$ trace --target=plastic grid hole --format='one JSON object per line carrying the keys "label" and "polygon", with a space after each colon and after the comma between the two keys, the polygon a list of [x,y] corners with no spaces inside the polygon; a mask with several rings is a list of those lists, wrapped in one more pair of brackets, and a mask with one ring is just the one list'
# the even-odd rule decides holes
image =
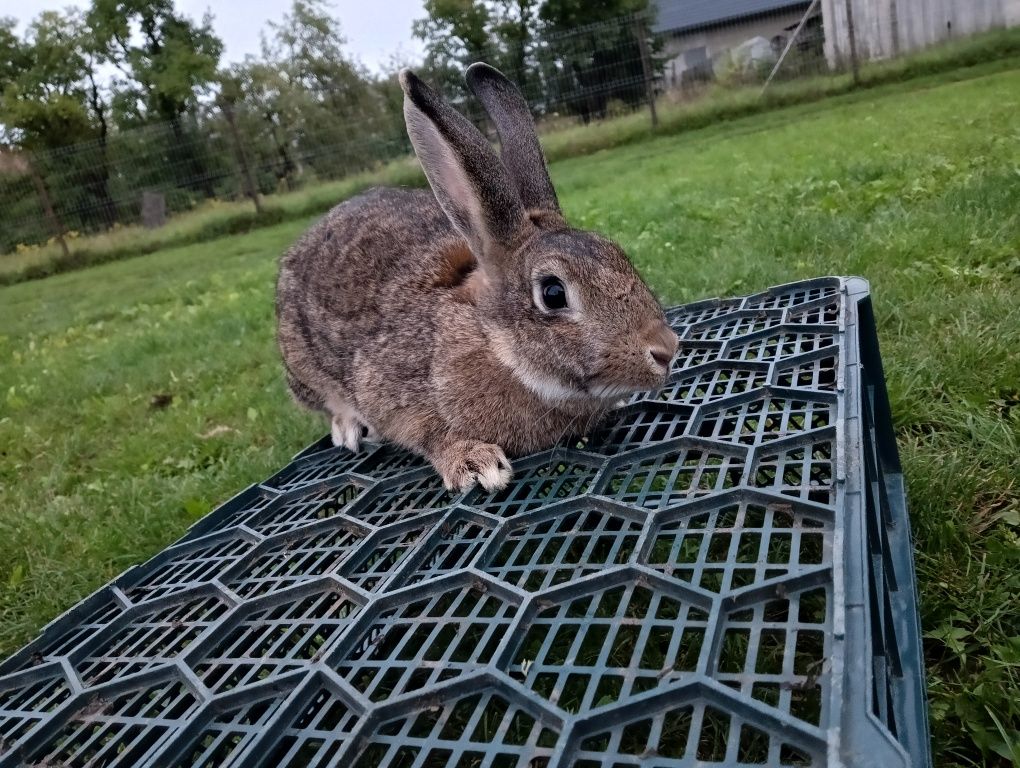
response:
{"label": "plastic grid hole", "polygon": [[814,306],[788,310],[787,322],[796,324],[815,325],[838,325],[841,312],[841,303],[838,297],[831,301]]}
{"label": "plastic grid hole", "polygon": [[33,682],[28,682],[5,687],[4,681],[0,680],[0,755],[20,740],[40,722],[43,721],[71,696],[70,690],[62,674],[58,673],[54,676]]}
{"label": "plastic grid hole", "polygon": [[[667,386],[650,397],[666,402],[696,405],[743,393],[764,386],[767,380],[767,370],[763,367],[741,367],[740,363],[723,362],[715,365],[708,369],[673,378]],[[632,403],[648,400],[650,396],[646,393],[639,393],[632,398]]]}
{"label": "plastic grid hole", "polygon": [[515,606],[488,592],[474,586],[462,586],[425,596],[384,611],[351,646],[338,665],[338,671],[357,689],[375,701],[431,686],[473,671],[490,660],[497,645],[506,633],[515,612]]}
{"label": "plastic grid hole", "polygon": [[32,657],[30,664],[40,663],[44,660],[68,655],[96,635],[104,631],[111,623],[125,612],[126,608],[117,601],[107,591],[106,595],[92,608],[65,632],[59,635],[53,640],[44,644]]}
{"label": "plastic grid hole", "polygon": [[[278,492],[258,486],[250,488],[198,523],[189,535],[207,535],[217,531],[221,531],[247,523],[256,517],[279,497]],[[220,512],[225,512],[227,507],[233,507],[232,511],[220,517]],[[215,524],[209,525],[204,524],[209,520],[215,520]]]}
{"label": "plastic grid hole", "polygon": [[671,364],[670,371],[671,378],[691,368],[705,364],[717,362],[722,356],[722,344],[706,342],[701,343],[681,341],[678,351]]}
{"label": "plastic grid hole", "polygon": [[746,309],[780,309],[820,300],[824,298],[838,296],[840,292],[838,282],[834,280],[831,284],[808,287],[793,287],[783,290],[773,290],[747,298],[745,304]]}
{"label": "plastic grid hole", "polygon": [[374,488],[358,506],[350,511],[350,516],[362,522],[376,526],[384,526],[402,521],[412,516],[415,512],[419,514],[451,504],[457,498],[453,493],[445,489],[441,478],[432,468],[404,477],[403,475],[384,481]]}
{"label": "plastic grid hole", "polygon": [[367,458],[360,462],[355,470],[360,474],[382,479],[389,478],[407,472],[427,467],[428,463],[425,459],[419,456],[392,444],[385,444]]}
{"label": "plastic grid hole", "polygon": [[318,488],[290,497],[280,497],[276,504],[266,509],[246,524],[267,537],[317,521],[331,518],[341,513],[365,491],[361,484],[349,480],[329,488]]}
{"label": "plastic grid hole", "polygon": [[359,714],[325,687],[320,685],[304,698],[305,703],[296,717],[283,731],[279,738],[266,750],[267,758],[264,764],[276,768],[335,768],[338,764],[335,757],[349,741],[353,730],[359,721]]}
{"label": "plastic grid hole", "polygon": [[586,461],[581,461],[569,457],[557,458],[555,455],[527,466],[515,468],[516,473],[513,481],[506,489],[490,493],[476,487],[465,499],[465,503],[479,508],[491,514],[508,517],[524,513],[560,500],[583,495],[589,491],[599,468]]}
{"label": "plastic grid hole", "polygon": [[666,310],[667,321],[675,328],[685,328],[691,325],[724,316],[740,309],[743,300],[736,299],[732,300],[701,302],[697,304],[677,307]]}
{"label": "plastic grid hole", "polygon": [[782,494],[822,504],[832,505],[835,501],[835,486],[833,482],[834,438],[816,440],[806,445],[796,446],[783,450],[765,453],[756,463],[753,477],[754,485],[760,488],[775,490]]}
{"label": "plastic grid hole", "polygon": [[185,545],[179,551],[144,575],[139,582],[126,590],[127,596],[136,603],[176,593],[193,586],[197,583],[211,581],[227,569],[253,548],[254,544],[246,539],[220,537],[216,541],[201,545]]}
{"label": "plastic grid hole", "polygon": [[412,584],[430,580],[459,572],[468,566],[474,559],[491,534],[491,530],[475,520],[457,517],[451,517],[441,523],[438,529],[438,536],[429,543],[420,563],[407,578],[407,583]]}
{"label": "plastic grid hole", "polygon": [[299,668],[320,660],[324,652],[339,633],[349,625],[361,607],[336,588],[305,595],[290,597],[277,604],[260,607],[253,603],[243,614],[234,613],[223,626],[220,641],[191,664],[207,686],[218,692],[249,684]]}
{"label": "plastic grid hole", "polygon": [[808,360],[793,362],[779,368],[776,377],[776,385],[792,388],[807,388],[825,391],[835,391],[837,383],[837,372],[839,364],[838,354],[834,354],[828,356],[820,357],[813,357]]}
{"label": "plastic grid hole", "polygon": [[655,766],[686,766],[718,764],[742,768],[746,766],[811,766],[820,764],[821,760],[810,752],[716,707],[699,702],[681,706],[666,707],[659,713],[622,723],[583,739],[572,763],[573,768],[619,768],[638,764],[654,755]]}
{"label": "plastic grid hole", "polygon": [[227,607],[220,599],[213,597],[199,597],[187,601],[160,607],[156,606],[131,618],[127,624],[102,638],[102,643],[75,665],[84,682],[93,685],[149,669],[175,659],[199,636],[227,612]]}
{"label": "plastic grid hole", "polygon": [[344,572],[343,577],[347,580],[368,591],[372,591],[389,578],[406,560],[408,556],[423,544],[434,527],[434,523],[429,523],[376,538],[371,548],[363,547],[357,560],[351,562]]}
{"label": "plastic grid hole", "polygon": [[764,395],[760,398],[725,407],[703,408],[696,432],[700,437],[750,445],[771,441],[809,430],[821,429],[834,424],[836,417],[836,406],[834,402],[829,402]]}
{"label": "plastic grid hole", "polygon": [[355,467],[366,460],[365,451],[353,454],[345,448],[334,448],[310,456],[295,462],[262,485],[286,492],[309,485],[333,480],[349,472]]}
{"label": "plastic grid hole", "polygon": [[591,592],[542,609],[524,629],[523,639],[515,654],[511,675],[524,678],[524,684],[565,712],[576,713],[608,705],[622,699],[654,689],[695,670],[701,655],[709,618],[707,612],[683,598],[632,583]]}
{"label": "plastic grid hole", "polygon": [[250,560],[232,571],[226,584],[237,593],[246,598],[264,595],[317,577],[335,572],[348,556],[361,542],[366,534],[350,525],[324,531],[318,530],[301,535],[290,534],[266,541],[252,554]]}
{"label": "plastic grid hole", "polygon": [[692,497],[701,496],[739,486],[743,472],[745,459],[706,449],[683,448],[623,463],[609,475],[607,486],[602,493],[624,503],[649,508],[662,508]]}
{"label": "plastic grid hole", "polygon": [[786,330],[757,340],[733,343],[727,356],[739,360],[768,361],[790,357],[835,345],[835,335],[822,333],[790,331]]}
{"label": "plastic grid hole", "polygon": [[34,768],[48,768],[52,766],[102,766],[110,768],[134,768],[155,755],[167,739],[186,726],[200,705],[197,699],[181,682],[170,682],[122,694],[108,701],[96,695],[66,723],[59,732],[31,752],[28,764]]}
{"label": "plastic grid hole", "polygon": [[282,698],[269,698],[216,713],[179,760],[173,763],[173,768],[219,768],[228,764],[254,741],[274,720],[282,703]]}
{"label": "plastic grid hole", "polygon": [[742,501],[703,512],[688,515],[661,524],[654,530],[645,563],[665,575],[714,592],[724,592],[760,583],[768,579],[793,575],[805,569],[831,564],[833,524],[819,515],[796,511],[792,505],[779,503],[761,504]]}
{"label": "plastic grid hole", "polygon": [[722,635],[714,677],[740,693],[814,725],[825,727],[825,712],[830,684],[827,660],[831,652],[828,586],[820,586],[793,593],[779,592],[782,596],[729,613],[722,626]]}
{"label": "plastic grid hole", "polygon": [[394,768],[408,766],[427,766],[431,768],[544,768],[554,755],[558,734],[525,708],[492,691],[483,691],[390,720],[377,727],[355,763],[356,768]]}
{"label": "plastic grid hole", "polygon": [[559,514],[554,517],[529,523],[522,517],[502,535],[502,541],[484,570],[500,580],[533,592],[576,579],[612,566],[629,562],[633,554],[643,525],[630,519],[593,506],[586,506],[575,511]]}
{"label": "plastic grid hole", "polygon": [[590,449],[604,455],[611,455],[657,443],[668,441],[682,436],[686,430],[688,419],[687,414],[680,412],[676,408],[658,407],[654,403],[637,408],[626,408],[609,415],[604,423],[596,432],[592,438]]}
{"label": "plastic grid hole", "polygon": [[744,312],[736,313],[690,327],[685,337],[685,341],[717,341],[745,335],[775,327],[783,322],[782,313],[770,312],[762,310],[755,312]]}

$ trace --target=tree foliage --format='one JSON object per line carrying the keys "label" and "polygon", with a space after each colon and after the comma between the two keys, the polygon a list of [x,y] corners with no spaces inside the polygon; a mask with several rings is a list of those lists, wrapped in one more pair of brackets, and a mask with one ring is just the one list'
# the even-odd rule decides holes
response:
{"label": "tree foliage", "polygon": [[96,117],[90,113],[86,89],[91,69],[87,53],[89,35],[79,14],[45,11],[28,25],[24,39],[19,41],[14,34],[12,24],[0,26],[0,55],[4,76],[0,82],[2,97],[0,104],[0,120],[3,124],[6,142],[27,149],[44,149],[96,138]]}
{"label": "tree foliage", "polygon": [[86,18],[99,43],[101,59],[116,66],[123,76],[116,90],[116,102],[121,121],[177,121],[196,106],[199,95],[208,89],[214,80],[223,45],[212,29],[212,18],[207,14],[199,25],[175,11],[172,0],[94,0]]}
{"label": "tree foliage", "polygon": [[426,65],[431,81],[438,82],[450,98],[463,98],[463,70],[473,61],[484,60],[504,70],[520,84],[539,110],[570,112],[588,119],[605,114],[609,93],[631,103],[641,99],[643,90],[641,53],[636,35],[643,33],[635,15],[649,10],[649,0],[425,0],[425,17],[414,22],[414,34],[426,44]]}
{"label": "tree foliage", "polygon": [[[341,23],[328,0],[292,0],[286,14],[265,28],[260,52],[224,67],[220,63],[223,45],[214,32],[212,16],[190,19],[169,0],[89,0],[86,9],[41,12],[21,31],[14,20],[0,18],[0,209],[6,214],[0,251],[50,236],[40,219],[39,187],[28,168],[42,176],[63,229],[89,231],[139,219],[143,191],[161,191],[171,213],[220,197],[238,198],[253,187],[264,194],[361,171],[408,151],[396,63],[373,74],[349,54]],[[425,43],[425,61],[414,64],[464,110],[475,107],[464,88],[463,70],[474,61],[487,60],[521,84],[537,112],[577,114],[586,119],[607,113],[607,93],[637,103],[642,82],[634,28],[629,23],[585,26],[644,9],[648,0],[425,0],[423,17],[413,22],[412,33]]]}

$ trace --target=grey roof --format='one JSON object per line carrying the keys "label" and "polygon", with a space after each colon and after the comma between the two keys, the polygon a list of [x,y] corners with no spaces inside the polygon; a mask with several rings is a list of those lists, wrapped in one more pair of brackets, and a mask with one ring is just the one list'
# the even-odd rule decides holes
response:
{"label": "grey roof", "polygon": [[658,7],[658,14],[654,27],[655,33],[675,32],[734,21],[745,17],[807,7],[810,0],[655,0],[654,4]]}

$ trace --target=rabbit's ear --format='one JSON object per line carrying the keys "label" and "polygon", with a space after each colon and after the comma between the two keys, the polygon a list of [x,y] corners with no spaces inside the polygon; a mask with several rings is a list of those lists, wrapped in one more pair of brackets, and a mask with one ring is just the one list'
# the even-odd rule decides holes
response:
{"label": "rabbit's ear", "polygon": [[502,160],[518,190],[522,202],[527,209],[538,209],[560,213],[560,209],[556,193],[550,178],[533,119],[524,96],[516,85],[496,69],[480,61],[470,66],[466,73],[467,83],[495,124],[500,138]]}
{"label": "rabbit's ear", "polygon": [[465,118],[445,102],[408,69],[400,72],[400,82],[405,95],[404,112],[409,136],[437,200],[455,227],[466,239],[482,267],[491,274],[501,271],[505,260],[521,240],[529,235],[533,228],[504,166],[485,137]]}

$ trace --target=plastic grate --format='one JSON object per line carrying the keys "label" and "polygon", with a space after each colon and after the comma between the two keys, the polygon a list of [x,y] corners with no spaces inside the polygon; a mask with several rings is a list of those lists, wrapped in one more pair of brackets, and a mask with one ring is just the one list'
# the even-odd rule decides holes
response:
{"label": "plastic grate", "polygon": [[0,665],[0,766],[384,768],[627,768],[654,760],[655,766],[930,766],[909,526],[866,283],[858,279],[826,278],[776,288],[747,298],[705,301],[667,311],[682,341],[665,388],[634,396],[586,436],[515,462],[515,479],[504,491],[450,493],[422,459],[393,446],[367,444],[355,455],[318,440],[270,479],[245,490],[198,522],[182,541],[123,575],[49,625],[38,639]]}
{"label": "plastic grate", "polygon": [[571,714],[597,709],[667,685],[697,670],[705,645],[711,598],[687,592],[664,580],[649,578],[648,587],[629,579],[625,584],[615,584],[616,577],[577,595],[569,588],[547,598],[553,604],[540,610],[524,628],[524,634],[511,669],[523,675],[525,684],[555,706]]}
{"label": "plastic grate", "polygon": [[252,764],[286,768],[332,768],[338,765],[343,748],[351,744],[353,733],[361,717],[361,711],[355,706],[327,680],[313,678],[310,685],[298,692],[300,705],[296,713],[279,721],[280,735],[265,746],[269,751],[265,759],[255,757],[248,761]]}
{"label": "plastic grate", "polygon": [[177,761],[170,764],[175,768],[214,768],[229,764],[240,756],[277,717],[284,700],[277,695],[270,695],[263,699],[232,708],[226,703],[211,714],[210,720]]}
{"label": "plastic grate", "polygon": [[148,763],[159,754],[170,740],[179,733],[199,710],[201,702],[182,681],[171,680],[156,684],[141,684],[136,689],[117,694],[97,693],[66,714],[54,735],[38,750],[31,765],[40,767],[62,765],[136,765]]}
{"label": "plastic grate", "polygon": [[264,541],[225,575],[222,582],[242,597],[255,597],[279,590],[314,578],[336,572],[344,561],[361,543],[368,532],[351,521],[343,520],[337,523],[313,524]]}

